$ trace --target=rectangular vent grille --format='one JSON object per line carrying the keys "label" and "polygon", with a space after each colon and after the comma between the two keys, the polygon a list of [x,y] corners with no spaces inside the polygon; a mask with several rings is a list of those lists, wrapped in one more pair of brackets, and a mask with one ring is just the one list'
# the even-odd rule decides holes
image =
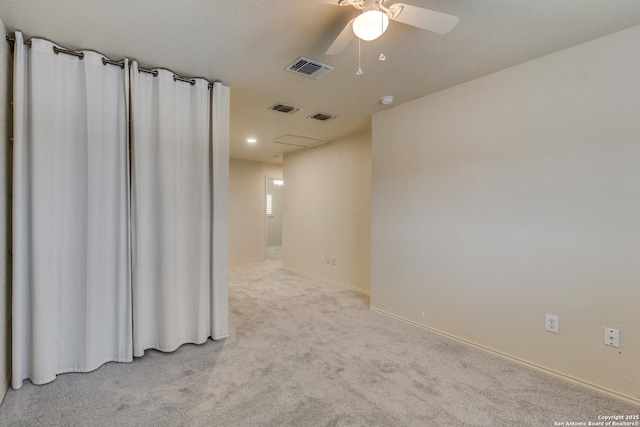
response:
{"label": "rectangular vent grille", "polygon": [[316,113],[316,114],[309,116],[308,117],[308,118],[320,121],[326,121],[331,120],[337,118],[337,116],[332,115],[324,113]]}
{"label": "rectangular vent grille", "polygon": [[334,70],[334,67],[303,57],[300,57],[291,64],[285,68],[285,70],[299,74],[316,79],[321,77],[330,71]]}
{"label": "rectangular vent grille", "polygon": [[287,114],[293,114],[301,110],[302,110],[302,108],[294,106],[281,103],[278,103],[268,108],[271,110]]}

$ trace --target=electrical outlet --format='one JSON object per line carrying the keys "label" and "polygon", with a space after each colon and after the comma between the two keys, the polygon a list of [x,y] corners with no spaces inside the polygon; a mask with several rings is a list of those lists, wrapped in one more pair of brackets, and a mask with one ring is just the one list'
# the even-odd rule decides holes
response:
{"label": "electrical outlet", "polygon": [[555,333],[559,333],[559,317],[555,315],[546,314],[545,329],[547,331]]}
{"label": "electrical outlet", "polygon": [[620,347],[620,334],[619,330],[606,327],[604,329],[604,344],[608,346],[616,347]]}
{"label": "electrical outlet", "polygon": [[334,265],[335,265],[336,261],[335,257],[331,257],[331,264]]}

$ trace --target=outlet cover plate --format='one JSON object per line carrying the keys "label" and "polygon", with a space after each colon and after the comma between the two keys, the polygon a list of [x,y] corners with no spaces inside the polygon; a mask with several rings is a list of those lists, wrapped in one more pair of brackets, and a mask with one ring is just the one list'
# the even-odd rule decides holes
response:
{"label": "outlet cover plate", "polygon": [[546,314],[545,323],[545,330],[551,332],[555,333],[559,333],[559,317],[555,315]]}
{"label": "outlet cover plate", "polygon": [[608,346],[616,347],[620,347],[620,334],[619,330],[611,328],[605,327],[604,330],[604,344]]}

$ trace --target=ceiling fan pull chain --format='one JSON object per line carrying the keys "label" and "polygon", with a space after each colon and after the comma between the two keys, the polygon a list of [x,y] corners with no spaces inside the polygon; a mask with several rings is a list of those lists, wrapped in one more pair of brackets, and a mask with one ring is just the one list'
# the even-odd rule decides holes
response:
{"label": "ceiling fan pull chain", "polygon": [[360,76],[364,73],[363,72],[361,68],[361,39],[358,38],[358,69],[356,73],[356,76]]}
{"label": "ceiling fan pull chain", "polygon": [[[384,11],[382,15],[381,13],[381,33],[382,31],[381,38],[381,52],[378,58],[381,61],[385,61],[386,57],[384,53]],[[378,3],[381,4],[382,2]]]}

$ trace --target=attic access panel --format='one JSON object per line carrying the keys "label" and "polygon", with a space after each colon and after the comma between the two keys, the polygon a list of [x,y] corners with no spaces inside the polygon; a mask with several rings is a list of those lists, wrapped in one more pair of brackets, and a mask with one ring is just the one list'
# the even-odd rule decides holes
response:
{"label": "attic access panel", "polygon": [[300,149],[309,148],[318,145],[326,143],[328,141],[315,138],[308,137],[296,135],[287,134],[269,141],[270,145],[271,144],[277,145],[280,153],[286,153],[299,150]]}

